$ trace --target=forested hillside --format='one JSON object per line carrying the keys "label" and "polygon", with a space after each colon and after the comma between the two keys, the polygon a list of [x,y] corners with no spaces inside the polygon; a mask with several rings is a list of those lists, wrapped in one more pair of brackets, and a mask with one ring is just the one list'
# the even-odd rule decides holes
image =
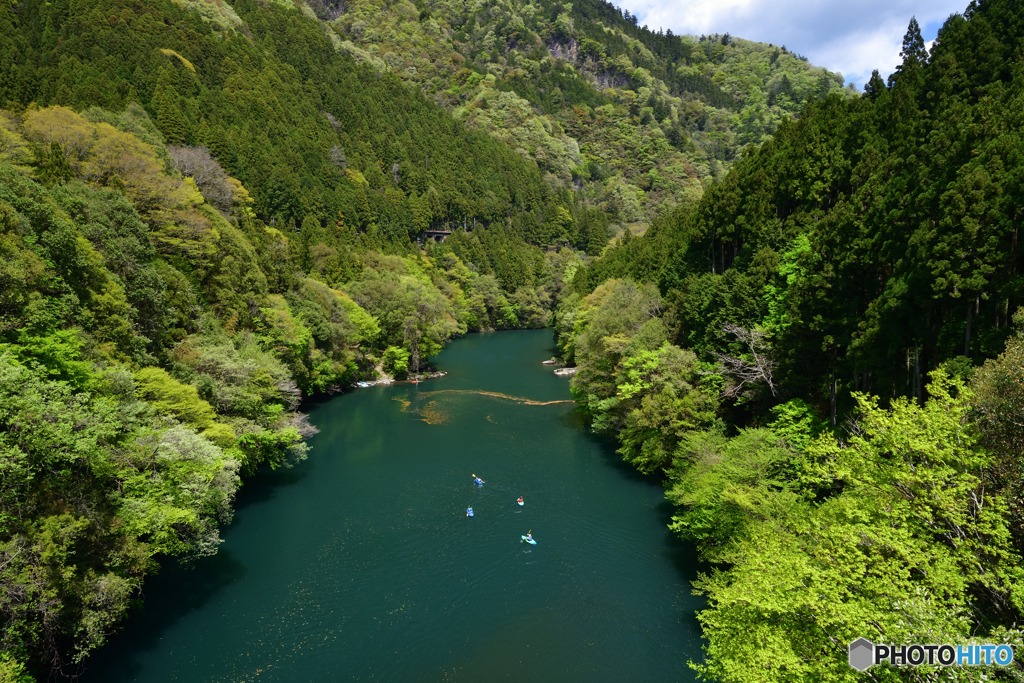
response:
{"label": "forested hillside", "polygon": [[[707,678],[725,681],[863,680],[847,663],[847,644],[860,637],[890,643],[1024,642],[1020,625],[1024,606],[1021,412],[1024,335],[1024,303],[1018,235],[1024,210],[1024,60],[1024,7],[1009,0],[985,0],[948,19],[929,52],[913,20],[903,41],[902,64],[886,84],[876,75],[856,100],[833,95],[809,103],[797,121],[781,123],[773,139],[746,151],[722,181],[711,186],[700,202],[657,221],[643,237],[626,240],[574,275],[573,291],[559,306],[557,328],[564,355],[579,366],[571,387],[597,429],[617,435],[622,456],[641,470],[666,476],[669,499],[678,506],[671,527],[694,545],[713,568],[696,584],[710,606],[699,615],[707,640],[705,661],[693,664]],[[939,680],[940,672],[925,666],[914,670],[872,669],[873,680]],[[1017,680],[1022,669],[988,672],[996,680]],[[945,671],[950,680],[973,680],[968,672]]]}
{"label": "forested hillside", "polygon": [[529,217],[535,224],[519,226],[526,238],[535,239],[534,232],[556,205],[570,206],[566,196],[553,196],[533,165],[483,135],[468,132],[425,98],[403,87],[395,77],[380,77],[337,52],[316,23],[281,5],[236,4],[249,34],[223,29],[174,3],[149,3],[142,7],[116,1],[91,3],[87,12],[76,11],[69,3],[24,3],[5,10],[3,56],[6,68],[0,88],[0,98],[10,107],[58,104],[80,110],[94,105],[116,112],[136,101],[148,109],[167,143],[207,147],[224,169],[252,190],[255,214],[266,222],[300,224],[306,215],[333,218],[342,212],[353,227],[370,232],[378,242],[404,249],[411,235],[435,220],[462,220],[466,215],[487,222]]}
{"label": "forested hillside", "polygon": [[721,175],[745,145],[765,141],[783,119],[797,114],[805,102],[843,89],[843,77],[812,66],[784,47],[750,42],[727,35],[678,36],[637,26],[636,18],[600,0],[570,3],[505,1],[474,3],[451,0],[402,1],[356,0],[323,15],[329,35],[337,36],[343,49],[382,72],[392,73],[422,88],[470,128],[503,140],[525,158],[533,159],[556,181],[579,188],[589,206],[599,207],[616,232],[627,225],[640,229],[677,206],[698,200],[707,181]]}
{"label": "forested hillside", "polygon": [[[605,245],[604,226],[582,214],[571,193],[546,182],[536,165],[485,134],[469,131],[423,95],[338,53],[315,20],[290,7],[238,3],[233,30],[223,30],[192,9],[170,2],[28,2],[0,7],[0,425],[0,612],[4,621],[0,678],[72,676],[138,598],[143,580],[163,557],[192,558],[215,552],[241,478],[264,466],[286,466],[305,457],[310,427],[296,410],[303,397],[343,389],[356,381],[421,372],[447,339],[471,330],[545,326],[568,273],[582,262],[573,250],[542,250],[554,240],[599,250]],[[457,222],[468,226],[442,244],[422,240],[424,228]]]}
{"label": "forested hillside", "polygon": [[671,525],[713,568],[697,585],[706,596],[704,677],[727,681],[854,680],[844,646],[859,636],[890,642],[1011,642],[1021,646],[1022,585],[1024,304],[1017,240],[1024,203],[1024,10],[1010,0],[985,0],[950,18],[929,53],[912,21],[897,74],[856,97],[833,75],[783,48],[719,35],[696,38],[652,31],[605,3],[307,2],[174,0],[27,0],[0,6],[0,378],[0,681],[73,675],[128,611],[160,559],[214,553],[241,479],[262,467],[285,467],[307,456],[301,399],[385,376],[421,373],[447,340],[469,331],[555,325],[562,354],[579,368],[571,388],[596,429],[615,435],[629,463],[666,479],[677,512]]}

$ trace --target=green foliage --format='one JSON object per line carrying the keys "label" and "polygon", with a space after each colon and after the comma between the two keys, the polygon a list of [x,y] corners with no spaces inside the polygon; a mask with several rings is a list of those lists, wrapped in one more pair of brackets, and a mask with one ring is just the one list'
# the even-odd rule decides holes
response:
{"label": "green foliage", "polygon": [[[889,411],[878,407],[876,400],[858,394],[859,434],[843,444],[828,434],[810,445],[805,481],[812,492],[834,492],[816,503],[758,483],[758,494],[744,493],[727,484],[719,499],[734,497],[738,502],[725,507],[715,501],[714,484],[690,473],[675,492],[698,505],[676,522],[685,529],[695,516],[698,528],[712,529],[698,513],[707,504],[695,494],[703,490],[711,494],[711,511],[743,511],[739,518],[724,516],[723,523],[744,525],[716,555],[731,565],[702,578],[697,584],[710,606],[698,615],[708,640],[706,661],[695,668],[705,677],[734,681],[811,679],[826,681],[856,680],[846,661],[846,644],[858,637],[895,642],[969,642],[1011,622],[1022,601],[1020,559],[1011,549],[1003,499],[985,489],[982,477],[991,459],[977,444],[968,421],[970,394],[962,384],[936,372],[924,407],[899,399]],[[779,463],[787,451],[776,450]]]}
{"label": "green foliage", "polygon": [[[130,132],[153,147],[168,144],[207,147],[229,176],[236,176],[252,195],[254,214],[265,221],[301,224],[307,214],[333,218],[341,211],[360,232],[376,226],[382,243],[407,244],[407,218],[418,212],[428,221],[471,217],[499,224],[515,212],[553,209],[559,204],[535,165],[483,134],[467,130],[419,93],[408,91],[395,76],[380,76],[336,48],[335,34],[286,4],[243,2],[213,9],[202,2],[179,3],[163,0],[142,8],[116,0],[95,11],[80,12],[65,3],[34,2],[23,9],[37,21],[25,22],[11,6],[0,10],[0,23],[4,28],[0,52],[13,68],[0,86],[0,106],[61,104],[81,111],[95,106],[119,112],[137,101],[160,130],[158,141],[149,125],[139,126],[139,110],[127,115],[89,117],[116,132]],[[58,141],[63,154],[43,163],[53,182],[87,164],[79,152]],[[354,182],[345,170],[358,170],[367,183]],[[15,137],[4,148],[21,149]]]}
{"label": "green foliage", "polygon": [[771,515],[781,514],[787,505],[796,504],[790,493],[796,487],[792,479],[794,457],[773,431],[762,429],[748,429],[729,439],[719,431],[692,431],[681,441],[669,473],[670,485],[667,489],[666,497],[682,509],[673,516],[670,528],[683,538],[695,543],[704,560],[731,562],[730,552],[737,538],[742,537],[749,526]]}
{"label": "green foliage", "polygon": [[289,399],[283,392],[292,380],[289,371],[277,357],[263,349],[256,338],[250,334],[233,339],[221,329],[217,329],[215,321],[206,320],[212,329],[202,334],[189,336],[172,349],[170,356],[174,363],[173,369],[178,378],[196,388],[197,396],[211,405],[219,415],[241,419],[265,427],[273,426],[289,403]]}
{"label": "green foliage", "polygon": [[[573,393],[592,418],[594,430],[617,433],[623,458],[645,473],[658,472],[668,467],[680,442],[690,431],[704,429],[715,423],[718,404],[715,390],[707,387],[696,355],[668,343],[664,322],[658,317],[660,298],[654,286],[639,287],[629,280],[609,280],[582,301],[569,299],[557,316],[559,340],[565,354],[573,357],[579,369],[570,383]],[[579,305],[569,308],[575,300]]]}
{"label": "green foliage", "polygon": [[263,430],[244,434],[239,440],[238,444],[245,457],[243,464],[243,473],[252,474],[263,464],[275,469],[282,466],[289,467],[307,458],[308,448],[303,441],[303,437],[295,427],[287,427],[279,430]]}
{"label": "green foliage", "polygon": [[466,331],[459,327],[452,303],[438,288],[423,269],[422,264],[394,256],[375,259],[365,268],[362,278],[348,287],[349,294],[379,321],[380,329],[379,339],[382,345],[406,348],[410,352],[409,368],[417,372],[429,356],[435,354],[452,335]]}
{"label": "green foliage", "polygon": [[238,484],[239,461],[191,429],[181,426],[175,426],[161,432],[140,435],[138,445],[144,452],[139,454],[154,468],[152,472],[141,471],[125,479],[123,512],[126,531],[146,537],[152,552],[175,554],[189,552],[199,555],[213,554],[219,541],[216,522],[228,523],[232,515],[231,503]]}
{"label": "green foliage", "polygon": [[[617,413],[609,412],[618,402],[615,379],[620,360],[631,351],[653,350],[660,347],[665,338],[664,327],[655,318],[660,309],[660,297],[656,289],[649,285],[641,287],[628,280],[609,280],[582,301],[572,321],[571,340],[572,352],[580,369],[570,382],[574,394],[597,419],[595,427],[599,429],[613,429],[619,426]],[[568,318],[562,318],[560,324],[568,324]],[[644,334],[637,334],[643,328]]]}
{"label": "green foliage", "polygon": [[0,353],[8,352],[13,359],[24,365],[37,368],[37,371],[53,379],[62,381],[78,389],[86,388],[93,376],[89,363],[80,360],[83,343],[78,332],[74,330],[56,330],[46,335],[34,335],[24,329],[20,331],[16,344],[0,344]]}
{"label": "green foliage", "polygon": [[[996,65],[1000,55],[1016,54],[1018,9],[1005,2],[989,2],[966,21],[957,15],[949,19],[931,56],[924,59],[910,30],[907,64],[892,83],[855,100],[832,95],[809,102],[798,121],[781,124],[773,138],[745,152],[692,210],[678,210],[638,239],[623,239],[575,277],[581,297],[610,277],[657,282],[664,296],[674,344],[693,350],[703,360],[740,356],[744,349],[722,329],[727,325],[764,330],[774,351],[775,381],[788,396],[800,397],[836,424],[855,406],[849,392],[862,389],[888,398],[904,395],[924,398],[922,376],[957,356],[963,368],[999,353],[1010,330],[1010,315],[1020,303],[1020,252],[1015,245],[1021,153],[1018,114],[1024,91],[1020,71]],[[742,420],[761,419],[770,404],[756,400]],[[701,41],[712,53],[720,48]]]}
{"label": "green foliage", "polygon": [[196,388],[179,382],[170,376],[165,370],[155,367],[147,367],[136,373],[135,378],[138,388],[137,395],[151,404],[158,412],[172,415],[181,421],[198,429],[206,429],[212,425],[216,415],[209,403],[200,398]]}
{"label": "green foliage", "polygon": [[[645,224],[701,197],[704,182],[720,175],[746,145],[764,142],[785,118],[797,115],[807,101],[844,91],[842,76],[811,66],[784,48],[717,36],[675,36],[639,27],[612,4],[597,0],[564,5],[557,2],[517,3],[504,0],[474,9],[448,0],[431,3],[429,17],[417,20],[411,4],[357,0],[325,28],[354,57],[419,87],[449,109],[468,126],[501,141],[563,183],[573,182],[585,199],[580,209],[600,207],[615,234],[633,223]],[[592,232],[594,244],[580,239],[572,243],[596,255],[605,244],[605,239]]]}
{"label": "green foliage", "polygon": [[797,398],[771,408],[770,413],[775,417],[769,426],[772,431],[790,450],[803,453],[809,443],[826,429],[827,425],[820,419],[812,406],[802,399]]}
{"label": "green foliage", "polygon": [[[1024,336],[1018,331],[1008,342],[1003,353],[995,359],[990,359],[974,371],[971,383],[973,417],[979,426],[981,443],[993,453],[993,459],[987,477],[991,485],[1003,492],[1008,503],[1015,545],[1018,551],[1024,550],[1024,465],[1024,395]],[[1019,324],[1021,315],[1019,310],[1013,320]]]}
{"label": "green foliage", "polygon": [[33,683],[34,679],[26,672],[26,667],[22,662],[18,662],[10,652],[5,652],[0,655],[0,683]]}
{"label": "green foliage", "polygon": [[[146,405],[136,400],[132,374],[114,367],[96,375],[87,393],[52,378],[44,365],[25,368],[5,353],[0,356],[0,464],[4,473],[0,496],[0,587],[5,624],[2,648],[33,668],[42,660],[60,669],[78,662],[105,639],[129,607],[155,554],[209,553],[217,543],[216,521],[227,521],[237,481],[237,462],[193,431],[180,426],[162,427]],[[8,670],[20,671],[15,663]]]}
{"label": "green foliage", "polygon": [[[717,397],[702,386],[696,356],[691,352],[679,349],[666,341],[656,350],[633,352],[623,359],[617,379],[617,410],[623,415],[619,453],[642,472],[651,473],[667,468],[671,462],[681,440],[694,431],[709,427],[716,421]],[[634,348],[642,349],[650,345],[649,341],[639,342],[652,322],[641,328],[629,344]]]}
{"label": "green foliage", "polygon": [[389,346],[382,355],[381,361],[384,372],[395,377],[402,377],[408,372],[409,366],[410,353],[404,349],[394,346]]}

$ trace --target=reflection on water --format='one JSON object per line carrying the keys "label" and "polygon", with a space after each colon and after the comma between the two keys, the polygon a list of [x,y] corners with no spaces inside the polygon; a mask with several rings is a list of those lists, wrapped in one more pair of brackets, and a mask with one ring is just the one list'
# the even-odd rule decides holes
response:
{"label": "reflection on water", "polygon": [[[292,470],[263,473],[247,483],[219,555],[201,560],[191,569],[172,567],[146,584],[146,606],[111,643],[88,661],[84,681],[307,681],[362,680],[407,681],[693,681],[687,660],[701,657],[699,630],[693,615],[700,604],[688,587],[696,568],[694,554],[667,531],[670,513],[660,484],[624,465],[609,441],[589,433],[570,399],[567,382],[538,362],[551,356],[549,330],[468,336],[451,344],[435,361],[449,376],[426,383],[371,387],[323,401],[310,410],[311,421],[322,430],[311,441],[311,457]],[[535,547],[520,543],[529,529],[539,543]],[[473,472],[487,483],[473,486]]]}

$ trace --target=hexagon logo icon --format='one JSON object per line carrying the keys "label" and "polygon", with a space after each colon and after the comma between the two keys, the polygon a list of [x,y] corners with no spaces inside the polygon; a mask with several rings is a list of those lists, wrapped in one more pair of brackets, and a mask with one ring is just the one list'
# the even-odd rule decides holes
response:
{"label": "hexagon logo icon", "polygon": [[849,665],[853,668],[859,671],[865,671],[873,665],[874,653],[874,644],[870,641],[864,638],[860,638],[849,644],[848,656],[849,658]]}

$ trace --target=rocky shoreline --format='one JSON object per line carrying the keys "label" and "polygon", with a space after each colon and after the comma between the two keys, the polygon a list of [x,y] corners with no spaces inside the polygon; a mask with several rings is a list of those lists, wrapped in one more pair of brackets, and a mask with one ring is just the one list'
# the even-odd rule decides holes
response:
{"label": "rocky shoreline", "polygon": [[366,388],[380,385],[403,384],[415,384],[426,380],[439,378],[447,375],[449,373],[442,371],[432,371],[434,372],[415,373],[402,380],[396,380],[389,376],[383,374],[378,379],[369,381],[361,381],[349,386],[350,389],[359,388]]}

